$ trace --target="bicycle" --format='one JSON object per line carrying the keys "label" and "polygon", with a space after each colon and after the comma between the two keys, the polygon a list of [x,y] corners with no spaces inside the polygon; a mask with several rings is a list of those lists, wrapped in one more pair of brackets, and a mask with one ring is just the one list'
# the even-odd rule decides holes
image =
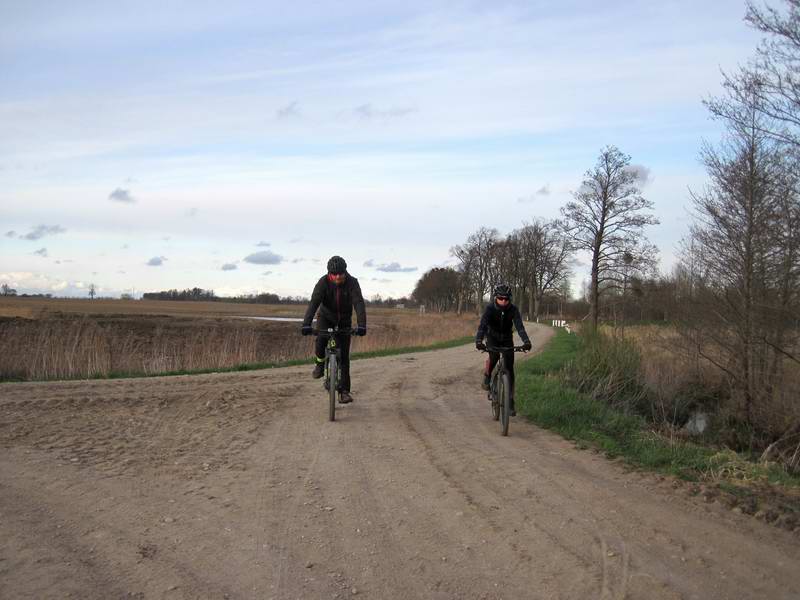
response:
{"label": "bicycle", "polygon": [[499,358],[491,374],[490,384],[488,396],[491,403],[493,419],[496,421],[500,419],[502,435],[507,437],[509,426],[510,417],[511,387],[510,374],[507,369],[505,362],[504,352],[513,350],[515,352],[526,352],[523,346],[498,347],[488,346],[481,350],[484,352],[499,352]]}
{"label": "bicycle", "polygon": [[328,339],[325,352],[325,375],[323,383],[324,388],[328,391],[329,397],[329,421],[335,421],[335,415],[337,392],[341,398],[341,350],[338,345],[336,339],[336,335],[353,335],[356,329],[350,328],[340,328],[336,327],[325,330],[316,329],[312,329],[312,334],[329,338]]}

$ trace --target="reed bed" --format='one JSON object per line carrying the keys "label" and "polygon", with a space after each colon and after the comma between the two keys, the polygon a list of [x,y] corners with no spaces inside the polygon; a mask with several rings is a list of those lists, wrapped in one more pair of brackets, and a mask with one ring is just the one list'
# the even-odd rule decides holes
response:
{"label": "reed bed", "polygon": [[[35,319],[14,318],[0,319],[0,380],[19,380],[83,379],[121,375],[141,375],[232,368],[244,365],[277,364],[310,357],[313,351],[313,338],[300,337],[298,323],[263,322],[240,319],[192,319],[146,315],[99,316],[63,315],[48,315]],[[433,314],[421,315],[397,312],[378,315],[370,321],[369,335],[353,340],[352,352],[370,352],[404,347],[425,346],[473,334],[477,325],[475,317]]]}

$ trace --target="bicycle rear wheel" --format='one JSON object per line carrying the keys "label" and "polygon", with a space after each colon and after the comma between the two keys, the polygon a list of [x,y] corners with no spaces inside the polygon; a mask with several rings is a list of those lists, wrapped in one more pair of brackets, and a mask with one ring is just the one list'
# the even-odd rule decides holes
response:
{"label": "bicycle rear wheel", "polygon": [[338,384],[337,377],[337,358],[335,354],[330,354],[328,360],[328,373],[329,409],[329,421],[335,421],[335,413],[337,389]]}
{"label": "bicycle rear wheel", "polygon": [[502,436],[507,436],[508,432],[510,417],[510,409],[511,389],[510,378],[507,373],[503,373],[501,377],[501,394],[498,400],[502,403],[500,407],[500,417],[502,432]]}

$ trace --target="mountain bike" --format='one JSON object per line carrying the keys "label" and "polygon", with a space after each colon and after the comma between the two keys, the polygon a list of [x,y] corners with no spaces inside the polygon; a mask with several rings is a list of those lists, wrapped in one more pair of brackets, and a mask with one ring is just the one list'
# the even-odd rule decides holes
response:
{"label": "mountain bike", "polygon": [[498,347],[492,346],[487,346],[484,352],[498,352],[500,356],[491,374],[488,396],[491,403],[493,419],[500,422],[503,437],[508,435],[510,416],[512,386],[511,388],[510,374],[506,366],[505,361],[504,352],[513,350],[515,352],[526,352],[523,346]]}
{"label": "mountain bike", "polygon": [[312,329],[312,333],[317,336],[328,337],[325,353],[325,375],[323,383],[324,387],[328,392],[329,398],[329,421],[335,421],[335,414],[337,395],[341,396],[341,348],[337,345],[336,335],[353,335],[356,329],[350,328],[340,328],[336,327],[325,330],[316,329]]}

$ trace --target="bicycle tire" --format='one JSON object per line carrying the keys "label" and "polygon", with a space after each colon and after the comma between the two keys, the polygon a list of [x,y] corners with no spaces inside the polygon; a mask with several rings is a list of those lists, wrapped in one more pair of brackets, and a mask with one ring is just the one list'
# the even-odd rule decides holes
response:
{"label": "bicycle tire", "polygon": [[329,421],[335,421],[335,414],[337,390],[338,381],[337,380],[337,358],[335,354],[330,354],[328,360],[329,401]]}
{"label": "bicycle tire", "polygon": [[507,373],[503,373],[501,377],[501,385],[502,391],[500,400],[502,401],[500,411],[502,435],[507,437],[509,428],[510,414],[510,407],[511,389],[510,378]]}
{"label": "bicycle tire", "polygon": [[500,404],[498,400],[498,378],[495,373],[492,378],[490,384],[490,388],[489,397],[491,401],[492,416],[494,421],[498,421],[500,417]]}

